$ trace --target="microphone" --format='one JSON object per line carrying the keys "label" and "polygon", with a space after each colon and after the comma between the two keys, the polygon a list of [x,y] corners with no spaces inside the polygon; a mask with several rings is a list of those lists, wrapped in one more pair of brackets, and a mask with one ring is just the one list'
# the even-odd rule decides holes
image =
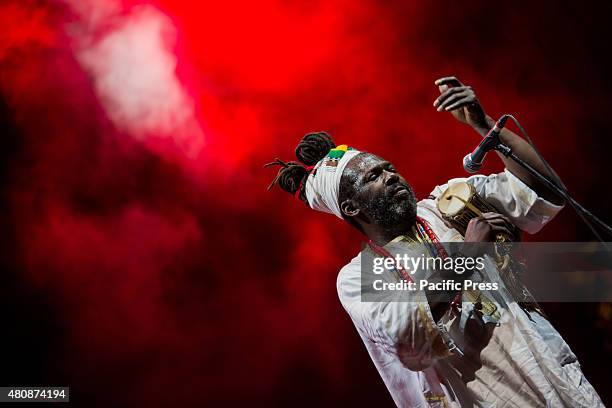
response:
{"label": "microphone", "polygon": [[488,151],[495,149],[500,144],[499,135],[501,131],[505,126],[508,116],[509,115],[503,115],[495,124],[489,132],[476,148],[470,153],[465,156],[463,160],[463,165],[465,170],[470,173],[476,173],[481,167],[484,159]]}

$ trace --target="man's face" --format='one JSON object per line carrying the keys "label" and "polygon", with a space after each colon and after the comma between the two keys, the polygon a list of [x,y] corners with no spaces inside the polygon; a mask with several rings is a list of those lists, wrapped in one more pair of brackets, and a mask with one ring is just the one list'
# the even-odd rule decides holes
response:
{"label": "man's face", "polygon": [[393,165],[389,162],[372,154],[362,153],[351,160],[343,172],[343,179],[352,184],[349,195],[360,212],[372,222],[385,229],[408,228],[413,225],[416,219],[416,198],[410,186],[402,176],[398,174]]}

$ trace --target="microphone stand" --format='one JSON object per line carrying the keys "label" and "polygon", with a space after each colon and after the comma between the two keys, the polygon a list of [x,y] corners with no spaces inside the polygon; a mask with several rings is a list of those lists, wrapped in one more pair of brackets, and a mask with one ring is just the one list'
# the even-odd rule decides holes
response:
{"label": "microphone stand", "polygon": [[510,147],[499,141],[492,149],[495,150],[507,157],[511,159],[527,171],[540,182],[546,186],[557,195],[569,202],[576,212],[593,222],[612,236],[612,228],[597,217],[591,212],[576,201],[566,190],[561,188],[555,183],[543,175],[530,165],[515,154]]}

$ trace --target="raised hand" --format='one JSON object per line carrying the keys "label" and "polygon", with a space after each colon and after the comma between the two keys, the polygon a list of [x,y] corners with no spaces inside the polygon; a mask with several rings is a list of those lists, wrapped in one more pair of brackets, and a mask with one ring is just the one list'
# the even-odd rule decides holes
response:
{"label": "raised hand", "polygon": [[458,120],[463,123],[470,125],[478,131],[487,131],[492,126],[472,87],[464,85],[454,76],[439,78],[434,82],[438,87],[441,95],[434,101],[433,106],[437,108],[437,111],[449,111]]}

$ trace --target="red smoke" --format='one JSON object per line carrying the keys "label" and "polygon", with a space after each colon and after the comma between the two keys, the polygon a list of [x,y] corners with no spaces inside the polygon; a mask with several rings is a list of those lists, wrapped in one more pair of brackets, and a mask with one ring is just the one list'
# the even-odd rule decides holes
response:
{"label": "red smoke", "polygon": [[[338,220],[310,211],[283,192],[264,190],[275,173],[261,166],[277,157],[290,160],[299,137],[311,130],[328,130],[338,142],[373,151],[393,161],[422,198],[438,183],[463,175],[460,158],[478,142],[477,134],[430,106],[438,93],[433,80],[452,73],[474,87],[491,116],[515,112],[579,200],[602,215],[608,206],[592,194],[602,173],[610,170],[594,137],[607,118],[608,73],[593,60],[598,53],[598,25],[576,22],[588,11],[559,7],[547,30],[538,28],[551,7],[529,3],[531,15],[489,3],[445,5],[339,1],[302,3],[267,0],[257,2],[95,1],[12,1],[0,6],[3,33],[0,37],[0,87],[9,119],[14,152],[8,158],[5,188],[13,252],[6,253],[20,283],[49,300],[49,317],[60,329],[46,345],[48,354],[62,359],[41,363],[42,379],[73,386],[74,399],[114,406],[117,399],[100,391],[111,386],[127,404],[158,405],[266,401],[272,403],[358,403],[390,401],[335,293],[335,274],[359,249],[360,236]],[[567,209],[537,240],[578,240],[591,238]],[[499,161],[490,156],[489,171],[499,170]],[[569,163],[568,151],[581,150]]]}

